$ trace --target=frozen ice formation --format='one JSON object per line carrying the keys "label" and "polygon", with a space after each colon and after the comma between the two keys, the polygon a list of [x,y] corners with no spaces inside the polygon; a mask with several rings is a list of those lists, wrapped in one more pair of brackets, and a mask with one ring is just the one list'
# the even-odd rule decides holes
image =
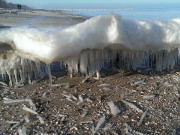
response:
{"label": "frozen ice formation", "polygon": [[126,68],[131,70],[135,70],[140,67],[143,68],[154,68],[158,71],[166,70],[172,70],[177,63],[178,58],[180,39],[180,34],[179,30],[180,26],[180,19],[176,19],[161,21],[148,21],[124,19],[120,16],[116,15],[104,15],[91,18],[81,23],[64,29],[55,27],[43,28],[20,27],[4,29],[0,31],[0,48],[5,48],[0,50],[0,73],[4,77],[7,73],[10,81],[10,85],[16,84],[17,85],[23,83],[28,80],[30,84],[32,79],[44,76],[45,72],[44,69],[45,67],[43,63],[49,64],[56,61],[63,61],[65,65],[68,65],[68,70],[71,76],[75,73],[84,73],[89,76],[91,76],[97,73],[97,78],[101,77],[99,73],[105,62],[111,62],[112,66],[115,66],[119,68]]}

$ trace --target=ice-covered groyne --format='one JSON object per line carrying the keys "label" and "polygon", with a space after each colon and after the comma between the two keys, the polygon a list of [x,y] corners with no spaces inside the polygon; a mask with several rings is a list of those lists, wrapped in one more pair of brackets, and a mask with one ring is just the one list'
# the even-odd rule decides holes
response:
{"label": "ice-covered groyne", "polygon": [[[164,69],[170,70],[174,68],[178,61],[178,52],[180,41],[180,19],[176,19],[161,21],[152,21],[132,20],[124,19],[120,16],[116,15],[106,15],[102,16],[99,16],[89,19],[84,22],[78,24],[64,29],[57,27],[40,28],[26,27],[19,27],[0,30],[0,48],[6,46],[6,45],[11,47],[11,49],[7,51],[1,52],[0,69],[0,74],[8,74],[10,80],[11,82],[11,76],[15,76],[16,84],[19,80],[19,76],[22,83],[29,78],[33,78],[37,76],[43,77],[44,72],[43,69],[43,63],[49,64],[55,61],[63,61],[65,65],[68,65],[69,74],[81,72],[92,76],[96,71],[101,69],[104,65],[104,61],[110,61],[114,65],[120,68],[126,68],[131,70],[135,70],[139,67],[150,68],[154,68],[159,71],[166,70]],[[9,54],[7,58],[4,56]]]}

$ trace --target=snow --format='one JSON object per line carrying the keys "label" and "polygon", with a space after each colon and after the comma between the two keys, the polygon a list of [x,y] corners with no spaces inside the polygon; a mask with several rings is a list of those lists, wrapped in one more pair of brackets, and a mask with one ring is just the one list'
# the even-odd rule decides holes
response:
{"label": "snow", "polygon": [[[180,18],[162,21],[155,20],[153,21],[148,21],[124,19],[118,15],[104,15],[91,18],[81,23],[67,28],[49,27],[38,28],[28,27],[16,27],[0,30],[0,48],[5,45],[11,46],[12,48],[6,52],[0,52],[0,74],[4,75],[8,74],[10,82],[10,87],[14,84],[18,86],[27,81],[32,84],[32,79],[44,78],[45,74],[45,69],[46,67],[43,63],[49,64],[56,61],[63,61],[65,65],[68,65],[68,70],[71,76],[75,73],[84,73],[89,76],[93,76],[96,72],[98,80],[100,77],[99,71],[104,65],[105,60],[114,62],[118,59],[118,66],[129,69],[135,70],[140,67],[149,68],[154,66],[158,72],[165,69],[172,70],[177,63],[178,55],[178,50],[180,42],[180,33],[178,29],[180,28]],[[9,54],[7,58],[1,56],[5,54]]]}

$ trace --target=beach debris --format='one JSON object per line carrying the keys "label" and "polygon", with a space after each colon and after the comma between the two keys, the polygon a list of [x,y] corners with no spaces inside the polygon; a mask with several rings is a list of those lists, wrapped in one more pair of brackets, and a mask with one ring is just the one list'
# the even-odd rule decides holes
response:
{"label": "beach debris", "polygon": [[126,104],[132,108],[133,109],[137,111],[138,112],[142,113],[143,111],[135,105],[125,100],[122,100],[122,102]]}
{"label": "beach debris", "polygon": [[109,84],[106,83],[98,85],[100,87],[107,87],[111,85]]}
{"label": "beach debris", "polygon": [[132,133],[133,129],[126,123],[124,123],[125,127],[125,132],[126,134],[131,133]]}
{"label": "beach debris", "polygon": [[116,131],[112,130],[111,133],[114,135],[119,135]]}
{"label": "beach debris", "polygon": [[29,123],[30,122],[29,117],[28,115],[24,115],[24,118],[27,123]]}
{"label": "beach debris", "polygon": [[41,79],[35,79],[37,80],[33,80],[32,83],[33,84],[35,84],[41,81]]}
{"label": "beach debris", "polygon": [[115,116],[121,112],[119,108],[117,108],[119,107],[115,105],[114,102],[110,101],[109,103],[108,101],[108,104],[110,108],[111,113]]}
{"label": "beach debris", "polygon": [[114,90],[112,88],[104,87],[103,90],[108,90],[106,91]]}
{"label": "beach debris", "polygon": [[17,125],[18,127],[20,123],[18,123],[14,124],[11,128],[11,130],[17,127]]}
{"label": "beach debris", "polygon": [[96,70],[96,77],[94,77],[94,79],[99,80],[101,77],[99,70]]}
{"label": "beach debris", "polygon": [[62,93],[63,96],[67,98],[66,99],[72,102],[77,101],[77,99],[74,95],[70,94],[66,94]]}
{"label": "beach debris", "polygon": [[178,82],[180,81],[180,76],[173,76],[173,79]]}
{"label": "beach debris", "polygon": [[3,86],[1,87],[8,87],[7,84],[1,81],[0,80],[0,84]]}
{"label": "beach debris", "polygon": [[2,93],[1,94],[2,98],[3,97],[8,93],[10,89],[7,87],[8,88],[4,88]]}
{"label": "beach debris", "polygon": [[26,111],[37,115],[38,113],[34,110],[30,108],[29,108],[25,105],[23,105],[22,109]]}
{"label": "beach debris", "polygon": [[110,130],[111,129],[113,125],[112,124],[108,124],[102,129],[105,131]]}
{"label": "beach debris", "polygon": [[173,84],[169,82],[165,82],[164,85],[170,87],[174,86],[173,85]]}
{"label": "beach debris", "polygon": [[25,105],[23,105],[22,109],[33,114],[37,115],[37,117],[42,125],[43,123],[44,125],[44,120],[41,116],[40,117],[36,111],[30,108],[29,108]]}
{"label": "beach debris", "polygon": [[145,95],[144,94],[143,99],[150,100],[150,99],[154,99],[156,96],[157,95],[150,93],[152,94]]}
{"label": "beach debris", "polygon": [[138,123],[138,125],[139,127],[142,123],[147,114],[148,110],[147,108],[146,110],[142,115]]}
{"label": "beach debris", "polygon": [[133,129],[131,126],[126,123],[124,123],[125,127],[125,133],[128,135],[147,135],[134,130]]}
{"label": "beach debris", "polygon": [[59,77],[58,80],[60,80],[64,79],[64,77]]}
{"label": "beach debris", "polygon": [[143,81],[145,80],[142,80],[134,82],[134,85],[143,84],[147,84]]}
{"label": "beach debris", "polygon": [[63,117],[69,117],[67,115],[59,114],[56,116]]}
{"label": "beach debris", "polygon": [[74,126],[69,129],[71,130],[76,130],[77,132],[78,128]]}
{"label": "beach debris", "polygon": [[79,101],[77,104],[78,105],[84,102],[84,100],[82,96],[80,95],[78,95]]}
{"label": "beach debris", "polygon": [[80,122],[80,124],[89,124],[87,123],[91,124],[94,122],[92,121],[82,121],[84,122]]}
{"label": "beach debris", "polygon": [[28,103],[32,106],[33,110],[36,110],[36,108],[34,104],[31,99],[10,99],[5,97],[3,98],[4,104],[16,103],[25,102],[30,102]]}
{"label": "beach debris", "polygon": [[52,78],[55,79],[56,79],[56,77],[52,75]]}
{"label": "beach debris", "polygon": [[8,93],[10,89],[7,85],[8,84],[3,83],[5,82],[0,81],[1,87],[3,88],[3,92],[1,94],[2,97],[4,97],[4,95]]}
{"label": "beach debris", "polygon": [[176,135],[179,135],[180,133],[180,125],[176,130]]}
{"label": "beach debris", "polygon": [[84,118],[88,113],[87,109],[81,116],[81,118]]}
{"label": "beach debris", "polygon": [[21,122],[17,121],[6,121],[7,123],[12,124],[19,124]]}
{"label": "beach debris", "polygon": [[18,128],[18,134],[21,135],[26,135],[26,128],[23,124],[23,126]]}
{"label": "beach debris", "polygon": [[94,135],[105,122],[105,116],[102,116],[99,120],[95,128],[94,129],[94,125],[92,128],[92,132]]}
{"label": "beach debris", "polygon": [[90,78],[88,77],[90,76],[86,76],[86,78],[82,80],[82,83],[88,82]]}
{"label": "beach debris", "polygon": [[58,84],[52,84],[52,87],[60,87],[68,85],[70,83],[62,83]]}
{"label": "beach debris", "polygon": [[44,92],[43,94],[43,98],[47,98],[47,92]]}
{"label": "beach debris", "polygon": [[38,115],[37,117],[42,125],[43,124],[45,123],[43,118],[42,117]]}

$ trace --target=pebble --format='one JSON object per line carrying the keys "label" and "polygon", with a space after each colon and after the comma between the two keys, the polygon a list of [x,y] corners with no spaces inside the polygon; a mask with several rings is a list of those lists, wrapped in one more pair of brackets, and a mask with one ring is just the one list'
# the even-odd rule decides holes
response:
{"label": "pebble", "polygon": [[[43,86],[36,86],[36,92],[31,96],[26,94],[32,94],[34,88],[28,91],[21,89],[13,89],[5,95],[7,98],[14,99],[20,99],[20,95],[23,98],[29,96],[33,102],[38,99],[41,102],[36,102],[37,114],[42,109],[44,109],[40,115],[43,119],[44,123],[38,119],[36,114],[32,114],[22,110],[21,105],[17,104],[7,105],[0,101],[0,106],[2,106],[0,116],[1,120],[0,123],[4,128],[0,127],[0,131],[5,132],[8,134],[16,133],[19,127],[20,126],[25,125],[27,129],[27,134],[38,134],[42,133],[53,134],[92,134],[92,126],[95,126],[93,131],[96,131],[96,134],[120,134],[118,133],[124,134],[125,125],[122,124],[127,122],[132,134],[140,134],[142,130],[144,133],[157,134],[171,134],[172,131],[178,133],[180,128],[177,125],[179,117],[178,104],[179,104],[178,89],[179,85],[176,80],[171,78],[171,75],[159,77],[153,76],[143,76],[139,74],[138,77],[130,76],[128,81],[119,83],[115,82],[110,82],[112,79],[97,80],[93,83],[85,83],[78,86],[79,82],[72,87],[62,87],[62,89],[56,89],[44,95],[47,91],[48,88]],[[117,115],[113,115],[107,103],[111,101],[114,103],[114,106],[118,107],[120,111]],[[7,130],[9,129],[6,122],[7,120],[12,121],[20,121],[20,125],[14,125],[13,130]],[[73,102],[70,102],[62,98],[62,90],[65,95],[68,95]],[[141,110],[139,114],[137,110],[129,108],[130,103],[134,105]],[[164,85],[165,81],[171,83],[176,88],[172,88],[167,85]],[[116,89],[114,91],[102,89],[104,88],[112,88],[112,86]],[[128,102],[127,107],[121,100],[124,99]],[[149,108],[147,115],[143,115],[146,108]],[[29,121],[24,119],[25,114],[29,116]],[[87,101],[80,104],[76,104],[80,101]],[[26,104],[28,108],[33,109],[29,104]],[[104,115],[103,121],[99,123],[99,122],[99,121]],[[98,91],[100,86],[103,92]],[[115,104],[120,100],[121,104]],[[139,87],[139,91],[135,88]],[[125,75],[123,78],[127,78]],[[72,84],[76,84],[74,81]],[[117,129],[120,129],[119,133]],[[31,130],[32,126],[34,129]],[[97,131],[95,130],[99,127]]]}

